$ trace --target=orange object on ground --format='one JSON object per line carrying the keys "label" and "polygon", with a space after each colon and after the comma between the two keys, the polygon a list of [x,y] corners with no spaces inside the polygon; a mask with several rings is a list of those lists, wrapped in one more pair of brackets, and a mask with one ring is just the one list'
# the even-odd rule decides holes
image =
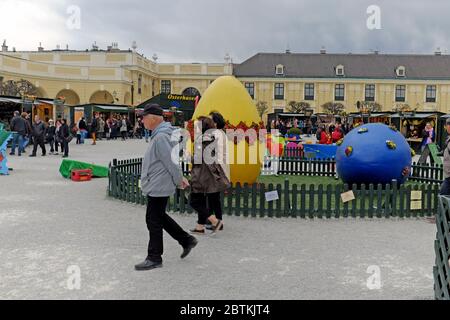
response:
{"label": "orange object on ground", "polygon": [[92,178],[93,174],[91,169],[83,169],[81,170],[73,170],[71,173],[71,180],[74,181],[80,182],[85,181],[90,181]]}

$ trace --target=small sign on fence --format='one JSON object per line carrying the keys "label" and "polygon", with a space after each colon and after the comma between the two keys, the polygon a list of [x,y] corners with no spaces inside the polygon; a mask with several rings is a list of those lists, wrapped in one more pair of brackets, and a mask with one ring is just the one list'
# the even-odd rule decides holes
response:
{"label": "small sign on fence", "polygon": [[266,202],[269,202],[279,200],[279,198],[278,191],[269,191],[271,192],[266,192],[265,195]]}
{"label": "small sign on fence", "polygon": [[414,200],[416,201],[411,201],[410,208],[410,210],[421,210],[422,208],[422,202],[420,201]]}
{"label": "small sign on fence", "polygon": [[422,191],[411,191],[411,200],[422,200]]}
{"label": "small sign on fence", "polygon": [[355,200],[355,196],[352,190],[346,192],[341,194],[341,198],[343,203],[349,202]]}
{"label": "small sign on fence", "polygon": [[410,210],[422,210],[422,191],[411,191],[411,197]]}

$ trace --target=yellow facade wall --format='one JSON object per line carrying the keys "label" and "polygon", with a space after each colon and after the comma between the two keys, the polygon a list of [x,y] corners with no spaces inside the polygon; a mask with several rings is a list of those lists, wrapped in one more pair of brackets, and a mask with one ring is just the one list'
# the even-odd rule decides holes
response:
{"label": "yellow facade wall", "polygon": [[90,55],[86,54],[71,54],[69,55],[61,55],[60,57],[60,61],[65,62],[88,62],[91,60]]}
{"label": "yellow facade wall", "polygon": [[56,68],[55,66],[55,73],[61,75],[81,75],[81,70],[80,68],[76,68],[62,67],[57,66]]}
{"label": "yellow facade wall", "polygon": [[21,65],[20,60],[12,58],[7,57],[3,57],[3,64],[7,67],[15,68],[19,69]]}
{"label": "yellow facade wall", "polygon": [[115,76],[115,69],[107,68],[90,68],[89,71],[89,75],[92,76],[111,76],[111,77]]}
{"label": "yellow facade wall", "polygon": [[181,65],[180,68],[180,73],[183,74],[200,74],[202,69],[203,68],[199,65]]}
{"label": "yellow facade wall", "polygon": [[125,62],[127,56],[124,54],[117,54],[109,53],[107,54],[106,55],[106,62]]}
{"label": "yellow facade wall", "polygon": [[35,63],[27,63],[27,70],[34,72],[39,72],[44,73],[48,72],[48,65]]}

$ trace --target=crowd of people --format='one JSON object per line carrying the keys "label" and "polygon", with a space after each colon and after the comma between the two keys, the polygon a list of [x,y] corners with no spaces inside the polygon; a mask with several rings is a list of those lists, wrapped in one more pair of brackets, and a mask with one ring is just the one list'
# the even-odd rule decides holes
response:
{"label": "crowd of people", "polygon": [[89,124],[83,116],[76,123],[69,125],[67,119],[47,119],[46,123],[36,114],[32,122],[30,113],[16,111],[10,122],[2,122],[6,130],[14,132],[11,147],[10,156],[18,155],[19,156],[26,152],[27,146],[33,146],[30,157],[35,157],[39,147],[41,150],[41,155],[46,157],[48,147],[50,155],[59,155],[59,151],[65,159],[69,156],[69,143],[75,138],[77,144],[84,144],[85,139],[89,136],[92,140],[92,145],[96,145],[98,140],[106,139],[109,140],[116,140],[120,138],[124,141],[131,138],[144,139],[148,142],[151,132],[145,128],[141,117],[137,119],[135,126],[133,126],[127,116],[116,115],[112,115],[105,120],[105,115],[98,113],[94,113],[92,120]]}
{"label": "crowd of people", "polygon": [[10,155],[13,156],[16,154],[16,147],[18,151],[16,155],[20,156],[26,152],[27,146],[32,144],[33,148],[30,157],[36,157],[38,147],[40,147],[42,157],[47,155],[45,143],[50,144],[50,154],[58,154],[58,149],[60,147],[63,158],[69,157],[69,143],[71,139],[70,131],[66,119],[58,119],[55,124],[53,120],[49,120],[48,125],[43,122],[37,114],[36,114],[32,123],[30,119],[31,115],[25,112],[20,113],[16,111],[13,118],[10,123],[10,130],[14,132],[12,142]]}

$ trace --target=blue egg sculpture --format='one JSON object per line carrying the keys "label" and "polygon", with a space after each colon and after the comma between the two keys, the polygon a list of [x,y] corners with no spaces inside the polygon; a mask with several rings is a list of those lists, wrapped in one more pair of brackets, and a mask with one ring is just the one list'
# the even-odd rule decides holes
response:
{"label": "blue egg sculpture", "polygon": [[336,157],[337,172],[344,183],[350,184],[389,184],[395,179],[400,184],[404,183],[409,175],[411,170],[412,156],[409,144],[400,132],[384,124],[365,124],[355,128],[347,134],[341,143],[338,147]]}

